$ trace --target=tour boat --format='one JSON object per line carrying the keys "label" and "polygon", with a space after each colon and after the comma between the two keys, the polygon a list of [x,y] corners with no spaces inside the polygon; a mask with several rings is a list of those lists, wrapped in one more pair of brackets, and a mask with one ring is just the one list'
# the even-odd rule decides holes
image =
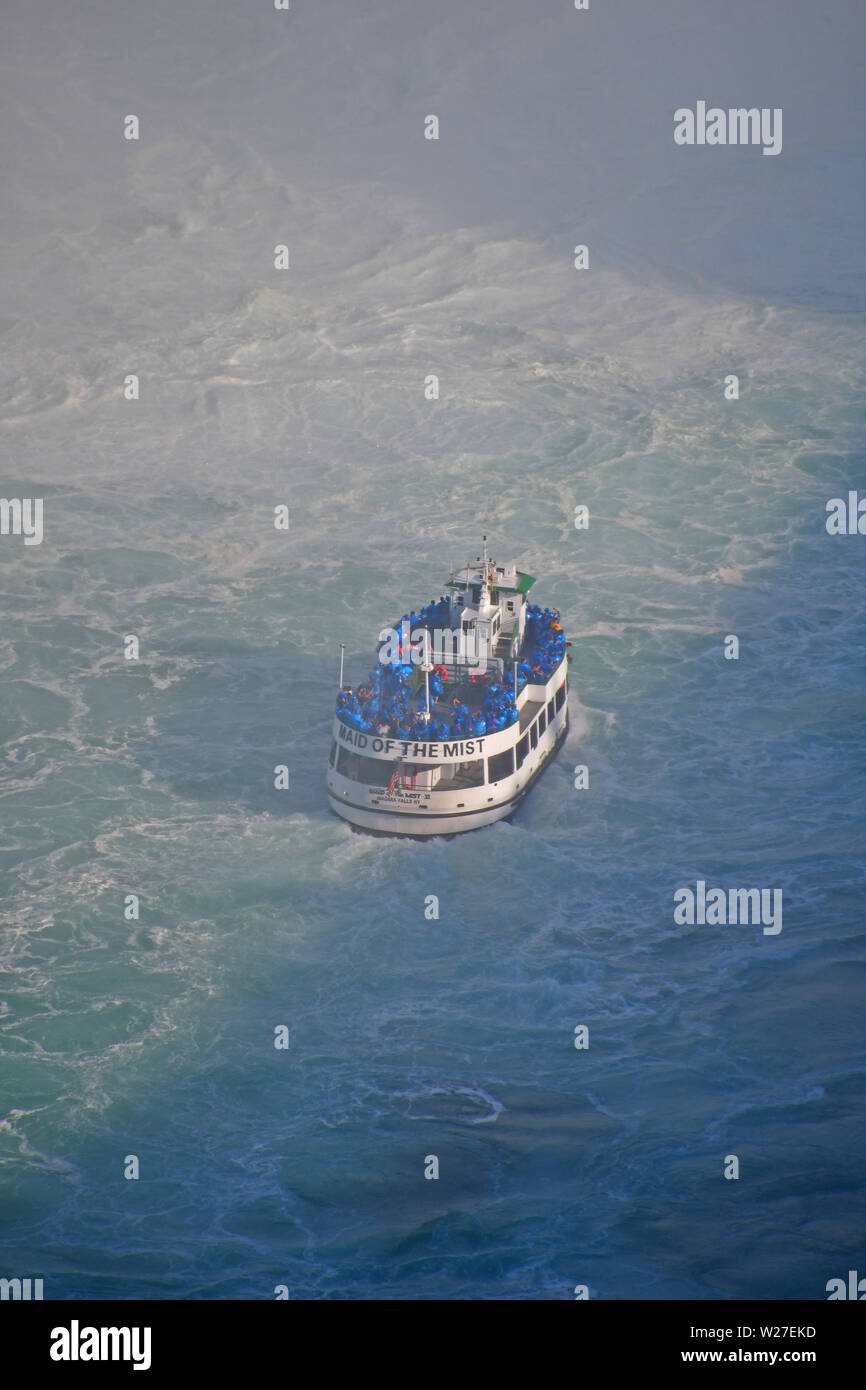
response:
{"label": "tour boat", "polygon": [[343,655],[327,777],[331,809],[358,828],[380,833],[426,837],[474,830],[511,815],[558,750],[567,732],[567,646],[559,611],[528,604],[527,595],[536,580],[512,563],[500,565],[489,558],[485,536],[483,555],[450,576],[446,594],[380,633],[378,659],[365,682],[354,688],[343,684]]}

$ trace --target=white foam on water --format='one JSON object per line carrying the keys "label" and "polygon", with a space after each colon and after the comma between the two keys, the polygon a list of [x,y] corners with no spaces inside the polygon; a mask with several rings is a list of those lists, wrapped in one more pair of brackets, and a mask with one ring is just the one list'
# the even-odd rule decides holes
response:
{"label": "white foam on water", "polygon": [[[769,992],[759,937],[674,931],[669,893],[719,847],[725,878],[773,853],[793,911],[771,959],[790,970],[810,947],[795,913],[821,915],[840,835],[838,788],[819,781],[851,722],[844,671],[857,631],[798,671],[801,648],[772,625],[817,617],[809,590],[822,575],[829,609],[845,610],[861,579],[853,553],[817,551],[824,507],[862,443],[863,321],[821,303],[804,309],[665,272],[596,236],[592,276],[577,284],[567,236],[468,215],[459,229],[437,216],[436,200],[353,173],[329,185],[277,147],[260,154],[244,130],[194,139],[185,120],[104,174],[67,183],[54,165],[55,217],[8,248],[9,313],[0,412],[18,492],[45,492],[46,542],[24,554],[0,550],[0,586],[8,619],[0,666],[18,692],[3,788],[6,914],[0,937],[14,1106],[6,1135],[25,1169],[74,1172],[66,1146],[101,1145],[117,1114],[145,1117],[191,1212],[204,1265],[233,1203],[325,1179],[303,1211],[315,1287],[346,1286],[348,1258],[324,1240],[338,1228],[354,1252],[400,1225],[365,1192],[384,1155],[399,1169],[399,1120],[446,1123],[492,1147],[511,1122],[532,1161],[487,1170],[484,1147],[465,1162],[479,1187],[454,1203],[461,1216],[509,1201],[504,1243],[524,1243],[510,1278],[531,1270],[544,1297],[562,1295],[542,1253],[527,1260],[522,1221],[562,1233],[562,1240],[607,1250],[630,1272],[625,1199],[657,1215],[666,1138],[752,1117],[765,1090],[758,1063],[776,1043],[743,1032]],[[433,596],[486,530],[499,557],[514,553],[539,580],[534,594],[564,611],[573,658],[568,742],[512,821],[447,844],[376,841],[329,816],[323,786],[340,640],[365,672],[380,625]],[[540,1143],[525,1096],[546,1086],[567,1107],[617,1122],[625,1138],[595,1135],[586,1185],[562,1151]],[[816,1109],[839,1075],[823,1053],[807,1070],[771,1051],[767,1064],[785,1104]],[[75,52],[44,50],[42,68],[65,101],[87,101]],[[276,1105],[262,1035],[286,1015],[294,1038]],[[710,662],[721,633],[742,629],[749,650],[725,692]],[[575,1091],[571,1029],[585,1015],[600,1032]],[[257,60],[238,18],[238,72],[294,61],[291,44]],[[215,72],[185,72],[182,44],[169,69],[204,104]],[[820,946],[844,960],[857,929],[842,911]],[[291,278],[274,277],[270,248],[287,225],[293,238]],[[174,1158],[204,1142],[211,1166],[203,1183]],[[637,178],[634,209],[660,205],[665,183]],[[95,1240],[84,1209],[60,1231],[70,1245]],[[213,1273],[185,1261],[181,1287],[213,1292]],[[777,741],[786,723],[809,738],[803,764]],[[141,373],[141,401],[122,401],[119,364]],[[815,895],[797,876],[793,854],[817,856]],[[571,790],[574,762],[591,763],[592,800]],[[354,28],[340,33],[331,61],[352,67]],[[419,907],[428,889],[442,897],[441,920],[428,924]],[[517,74],[512,29],[496,53],[504,72]],[[50,1066],[56,1087],[42,1105],[27,1103]],[[720,1075],[733,1090],[721,1121],[712,1109]],[[142,638],[140,663],[122,662],[125,632]],[[291,764],[290,793],[273,793],[273,766]],[[49,738],[33,707],[60,699]],[[273,507],[290,504],[290,533],[274,532]],[[728,371],[741,375],[740,401],[722,399]],[[424,375],[440,374],[440,401],[424,401]],[[126,894],[141,895],[141,920],[123,919]],[[574,531],[573,507],[590,506],[590,531]],[[651,1288],[677,1282],[667,1269],[645,1274]],[[374,64],[364,92],[387,91]],[[227,1240],[226,1267],[249,1248]],[[787,819],[777,789],[785,758]],[[688,782],[709,767],[708,793]]]}

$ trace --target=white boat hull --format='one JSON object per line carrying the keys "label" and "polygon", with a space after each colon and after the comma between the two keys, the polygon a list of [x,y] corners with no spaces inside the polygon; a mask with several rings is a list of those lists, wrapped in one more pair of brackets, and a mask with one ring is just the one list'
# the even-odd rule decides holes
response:
{"label": "white boat hull", "polygon": [[[381,834],[422,837],[450,835],[481,828],[511,815],[555,755],[566,735],[568,724],[565,678],[567,667],[564,659],[545,686],[526,686],[518,703],[526,721],[480,739],[466,739],[458,744],[427,745],[361,736],[335,720],[332,761],[327,780],[329,803],[335,813],[359,828]],[[459,760],[476,759],[485,770],[483,784],[443,790],[449,769],[470,764]],[[386,774],[400,765],[399,758],[409,759],[416,775],[410,787],[384,785]],[[498,780],[490,781],[491,761],[515,748],[514,771]],[[355,760],[367,768],[376,768],[379,785],[370,785],[360,780]],[[561,708],[555,709],[556,691],[560,691]],[[354,775],[341,775],[341,766]]]}

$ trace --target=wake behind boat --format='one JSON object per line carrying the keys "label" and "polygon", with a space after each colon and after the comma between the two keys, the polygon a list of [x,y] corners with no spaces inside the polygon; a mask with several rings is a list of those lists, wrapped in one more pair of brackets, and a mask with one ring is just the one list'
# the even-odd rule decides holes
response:
{"label": "wake behind boat", "polygon": [[393,834],[431,836],[480,828],[511,814],[560,747],[567,730],[567,645],[558,610],[529,605],[526,597],[535,580],[512,564],[500,565],[488,558],[486,536],[483,556],[450,576],[446,594],[381,633],[378,660],[365,683],[354,689],[340,681],[327,778],[330,805],[336,813],[360,828]]}

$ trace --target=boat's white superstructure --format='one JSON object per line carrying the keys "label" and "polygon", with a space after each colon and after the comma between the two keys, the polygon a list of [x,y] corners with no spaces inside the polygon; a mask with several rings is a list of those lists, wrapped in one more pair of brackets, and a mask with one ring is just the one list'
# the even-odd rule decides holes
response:
{"label": "boat's white superstructure", "polygon": [[[566,642],[555,609],[549,623],[556,635],[540,626],[552,610],[527,609],[526,595],[534,580],[513,565],[497,566],[490,560],[484,555],[449,580],[450,597],[430,606],[473,656],[472,664],[452,660],[444,679],[434,677],[436,700],[430,694],[430,673],[435,655],[421,666],[426,679],[414,680],[414,696],[404,697],[404,715],[391,721],[370,716],[368,703],[364,716],[339,708],[334,720],[327,783],[330,805],[337,814],[360,827],[380,833],[422,836],[449,834],[482,827],[511,814],[560,746],[568,726]],[[456,708],[463,719],[461,725],[437,723],[436,714]],[[529,646],[528,627],[545,638],[544,654]],[[384,698],[379,694],[376,708],[381,713]],[[459,697],[468,693],[470,709]],[[491,706],[491,691],[499,693]]]}

